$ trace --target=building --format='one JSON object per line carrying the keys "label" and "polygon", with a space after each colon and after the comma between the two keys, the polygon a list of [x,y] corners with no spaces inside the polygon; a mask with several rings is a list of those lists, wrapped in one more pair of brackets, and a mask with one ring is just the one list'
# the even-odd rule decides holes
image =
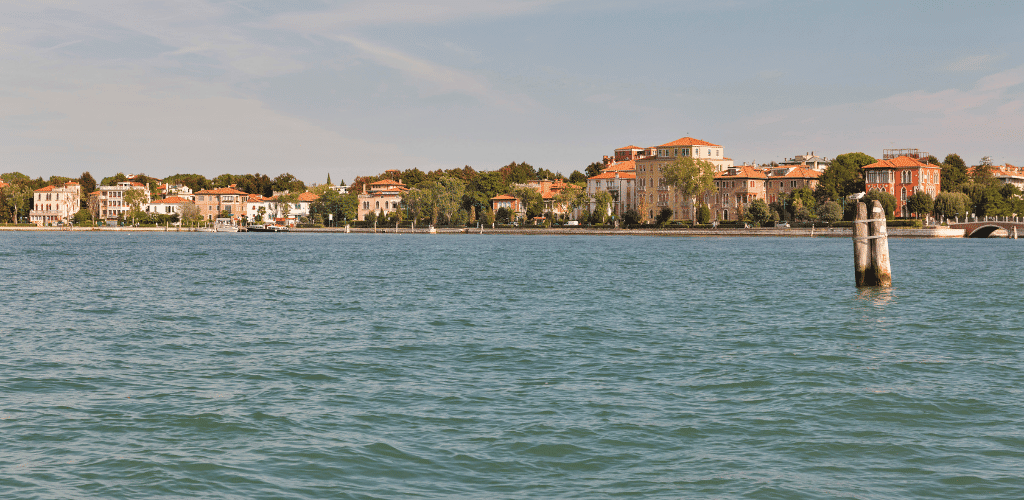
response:
{"label": "building", "polygon": [[[1018,167],[1007,163],[1007,164],[1000,166],[993,166],[991,170],[993,177],[1000,181],[1003,184],[1010,184],[1015,186],[1019,189],[1024,190],[1024,167]],[[974,167],[970,167],[969,173],[973,173]]]}
{"label": "building", "polygon": [[[587,179],[587,193],[590,198],[589,211],[596,209],[596,196],[599,192],[606,191],[612,195],[613,201],[611,212],[620,216],[626,211],[637,208],[636,173],[636,160],[625,160],[613,163],[596,175]],[[616,150],[617,157],[620,150]]]}
{"label": "building", "polygon": [[781,166],[788,167],[802,166],[817,171],[822,172],[831,165],[831,160],[818,156],[813,151],[802,155],[797,155],[792,158],[788,158],[778,164]]}
{"label": "building", "polygon": [[769,170],[766,182],[766,202],[773,203],[788,197],[794,191],[801,188],[805,188],[812,191],[816,189],[822,172],[807,166],[787,166],[774,167]]}
{"label": "building", "polygon": [[518,216],[524,216],[526,212],[522,208],[518,199],[509,194],[502,194],[489,199],[492,204],[492,211],[496,214],[502,208],[509,210],[514,214]]}
{"label": "building", "polygon": [[556,204],[553,200],[567,187],[567,183],[561,180],[553,180],[543,179],[541,180],[532,180],[525,183],[525,186],[535,190],[541,194],[543,206],[543,211],[545,214],[550,213],[561,216],[564,212],[564,207]]}
{"label": "building", "polygon": [[897,198],[897,215],[903,217],[909,217],[910,213],[906,205],[907,198],[918,191],[924,191],[934,198],[941,191],[941,170],[940,166],[922,162],[917,159],[906,156],[900,156],[890,159],[885,159],[863,167],[866,191],[877,190],[888,192]]}
{"label": "building", "polygon": [[140,211],[151,201],[151,194],[149,188],[145,184],[131,181],[122,181],[113,186],[101,186],[95,191],[89,195],[89,209],[95,220],[105,220],[111,222],[123,217],[131,210],[130,195],[126,200],[126,196],[131,190],[143,193],[139,203]]}
{"label": "building", "polygon": [[401,205],[403,194],[409,190],[402,182],[389,179],[383,179],[363,186],[364,192],[358,195],[357,220],[366,220],[366,215],[371,212],[389,214],[398,209]]}
{"label": "building", "polygon": [[640,215],[647,219],[652,219],[665,207],[670,208],[676,218],[688,218],[693,211],[689,200],[683,200],[676,190],[666,184],[662,172],[663,168],[671,164],[681,157],[692,157],[699,160],[706,160],[715,165],[716,172],[722,172],[733,167],[733,160],[725,156],[723,146],[698,139],[685,137],[675,141],[651,148],[653,155],[641,157],[635,160],[635,174],[636,204],[645,206],[648,213]]}
{"label": "building", "polygon": [[194,193],[195,203],[199,209],[202,219],[209,221],[219,218],[222,212],[226,212],[226,216],[237,222],[246,212],[246,203],[250,194],[237,190],[234,184],[228,187],[198,191]]}
{"label": "building", "polygon": [[311,204],[320,198],[316,194],[309,192],[300,193],[295,199],[286,203],[281,201],[282,196],[286,196],[290,193],[286,192],[275,192],[273,197],[266,200],[272,204],[272,210],[268,211],[274,216],[275,221],[283,225],[294,226],[301,221],[302,218],[309,218],[310,212]]}
{"label": "building", "polygon": [[[551,213],[555,215],[565,215],[565,207],[555,202],[555,198],[567,188],[568,184],[561,180],[538,179],[528,181],[522,184],[518,184],[514,187],[524,187],[532,189],[540,194],[542,199],[543,214]],[[496,213],[499,209],[504,208],[511,210],[517,217],[526,217],[526,207],[522,206],[519,200],[509,193],[491,198],[492,210]]]}
{"label": "building", "polygon": [[77,182],[71,181],[59,186],[48,186],[34,191],[33,198],[33,207],[29,213],[29,221],[38,226],[52,225],[69,222],[80,209],[81,205],[81,187]]}
{"label": "building", "polygon": [[[768,177],[765,172],[750,165],[742,165],[730,167],[715,175],[714,182],[717,192],[713,193],[704,193],[702,201],[708,204],[711,211],[712,220],[738,220],[742,219],[747,207],[756,199],[766,200],[766,184]],[[689,218],[691,213],[687,213],[680,216]]]}
{"label": "building", "polygon": [[185,204],[191,202],[191,200],[177,196],[172,196],[165,198],[151,201],[145,208],[145,212],[156,215],[176,215],[181,216],[183,208]]}
{"label": "building", "polygon": [[195,201],[195,197],[192,189],[185,185],[181,184],[171,184],[163,183],[156,188],[155,196],[164,198],[176,196],[189,201]]}

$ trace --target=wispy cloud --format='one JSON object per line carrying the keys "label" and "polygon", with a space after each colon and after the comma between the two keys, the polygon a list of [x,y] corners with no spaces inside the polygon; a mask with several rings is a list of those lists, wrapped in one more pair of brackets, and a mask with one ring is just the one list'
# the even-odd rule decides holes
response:
{"label": "wispy cloud", "polygon": [[972,88],[965,90],[953,88],[936,91],[919,91],[905,92],[868,102],[845,103],[821,107],[802,107],[782,109],[743,118],[736,123],[736,129],[755,137],[762,136],[766,138],[763,144],[755,142],[746,145],[751,151],[776,151],[792,142],[796,151],[802,148],[831,149],[831,155],[852,151],[876,152],[887,147],[917,147],[935,154],[957,152],[972,158],[994,153],[992,148],[999,148],[1002,154],[1010,153],[1005,145],[1019,142],[1020,130],[1024,130],[1024,88],[1024,65],[986,76],[978,80]]}
{"label": "wispy cloud", "polygon": [[317,12],[297,12],[277,15],[270,21],[270,25],[310,33],[324,33],[339,29],[349,29],[357,26],[391,24],[422,24],[445,23],[462,20],[514,16],[541,11],[569,0],[444,0],[428,2],[409,0],[392,1],[384,5],[376,0],[359,0],[346,2],[338,7]]}
{"label": "wispy cloud", "polygon": [[1003,59],[1006,57],[1002,55],[984,54],[967,56],[950,62],[943,67],[944,71],[957,72],[980,71],[988,69],[993,64]]}
{"label": "wispy cloud", "polygon": [[510,97],[492,87],[486,79],[472,73],[431,62],[399,51],[350,36],[337,36],[336,39],[345,42],[359,51],[360,56],[376,64],[396,70],[410,78],[413,82],[428,85],[425,87],[421,86],[427,93],[457,93],[471,96],[484,103],[494,105],[511,111],[520,110],[525,106],[534,106],[532,102],[523,97]]}

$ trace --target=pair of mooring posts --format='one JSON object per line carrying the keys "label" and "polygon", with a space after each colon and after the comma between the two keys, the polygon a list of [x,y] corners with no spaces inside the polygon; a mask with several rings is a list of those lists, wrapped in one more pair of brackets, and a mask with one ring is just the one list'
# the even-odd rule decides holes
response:
{"label": "pair of mooring posts", "polygon": [[878,200],[873,200],[869,219],[867,204],[858,201],[854,227],[853,241],[854,245],[855,278],[857,287],[875,286],[880,287],[891,287],[892,281],[887,235],[886,215],[884,209]]}

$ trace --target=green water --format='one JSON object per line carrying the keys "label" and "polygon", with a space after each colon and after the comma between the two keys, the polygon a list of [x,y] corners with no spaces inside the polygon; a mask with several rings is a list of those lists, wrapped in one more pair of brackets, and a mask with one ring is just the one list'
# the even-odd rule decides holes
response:
{"label": "green water", "polygon": [[854,289],[849,239],[574,237],[457,235],[0,233],[0,498],[796,498],[1022,498],[1022,297],[1024,244],[1011,240],[891,240],[894,286],[890,291]]}

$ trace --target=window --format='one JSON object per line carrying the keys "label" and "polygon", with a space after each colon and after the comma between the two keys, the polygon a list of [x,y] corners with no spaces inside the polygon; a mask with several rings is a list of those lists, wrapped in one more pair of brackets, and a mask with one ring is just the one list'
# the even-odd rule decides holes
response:
{"label": "window", "polygon": [[905,170],[901,171],[901,182],[905,184],[908,184],[912,182],[912,174],[910,170]]}
{"label": "window", "polygon": [[708,151],[707,155],[710,156],[711,156],[711,151],[709,148]]}
{"label": "window", "polygon": [[907,192],[906,188],[902,188],[901,191],[901,199],[902,201],[906,201],[907,197]]}

